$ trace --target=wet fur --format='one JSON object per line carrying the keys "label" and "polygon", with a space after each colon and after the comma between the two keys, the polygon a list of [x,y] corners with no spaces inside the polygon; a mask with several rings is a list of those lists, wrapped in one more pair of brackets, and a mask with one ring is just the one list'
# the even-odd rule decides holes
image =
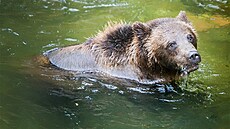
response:
{"label": "wet fur", "polygon": [[[195,32],[191,24],[187,19],[184,13],[178,15],[178,18],[163,18],[150,21],[146,23],[141,23],[137,22],[133,24],[121,23],[108,23],[108,26],[104,30],[100,32],[94,37],[88,39],[85,43],[78,45],[71,46],[53,51],[49,52],[45,54],[49,59],[52,64],[56,66],[67,70],[80,71],[104,72],[113,76],[135,80],[140,82],[144,82],[146,80],[155,80],[163,78],[165,80],[173,80],[178,77],[178,72],[175,65],[170,57],[163,51],[165,48],[164,44],[155,43],[150,42],[152,37],[152,31],[159,26],[172,22],[177,22],[186,27],[195,34]],[[162,65],[162,62],[166,64],[167,65]],[[156,41],[162,39],[157,39]]]}

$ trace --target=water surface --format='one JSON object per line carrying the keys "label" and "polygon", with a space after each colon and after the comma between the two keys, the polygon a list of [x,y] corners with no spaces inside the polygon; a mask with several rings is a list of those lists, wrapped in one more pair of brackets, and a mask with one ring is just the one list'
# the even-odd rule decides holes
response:
{"label": "water surface", "polygon": [[[101,1],[87,0],[44,0],[40,1],[36,0],[0,0],[0,128],[5,129],[10,129],[15,128],[19,129],[32,128],[59,129],[98,128],[107,128],[111,129],[124,128],[138,129],[143,128],[167,128],[176,129],[181,128],[186,129],[193,128],[202,129],[206,128],[210,129],[214,129],[218,128],[225,129],[229,128],[230,118],[230,91],[229,87],[230,83],[230,56],[229,52],[230,48],[230,18],[229,1],[225,0],[211,1],[159,1],[145,0],[139,1],[125,0],[105,0]],[[52,69],[49,69],[36,65],[33,60],[36,56],[48,50],[58,47],[82,43],[88,38],[96,34],[109,21],[125,21],[130,22],[139,21],[144,22],[161,17],[174,17],[178,14],[180,10],[185,10],[189,18],[197,30],[199,36],[198,49],[202,57],[202,61],[200,69],[190,75],[187,85],[181,83],[177,89],[170,90],[171,92],[165,92],[165,88],[151,88],[151,86],[145,86],[131,82],[119,83],[115,81],[103,79],[93,78],[93,76],[75,76]]]}

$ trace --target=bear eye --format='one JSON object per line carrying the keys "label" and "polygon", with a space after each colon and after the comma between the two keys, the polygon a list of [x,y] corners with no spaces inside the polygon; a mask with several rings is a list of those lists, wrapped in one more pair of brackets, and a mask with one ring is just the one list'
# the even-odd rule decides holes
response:
{"label": "bear eye", "polygon": [[194,43],[194,38],[192,34],[188,34],[187,37],[188,42],[193,43]]}
{"label": "bear eye", "polygon": [[174,50],[177,48],[177,43],[174,41],[170,42],[169,42],[167,46],[169,48],[167,49]]}

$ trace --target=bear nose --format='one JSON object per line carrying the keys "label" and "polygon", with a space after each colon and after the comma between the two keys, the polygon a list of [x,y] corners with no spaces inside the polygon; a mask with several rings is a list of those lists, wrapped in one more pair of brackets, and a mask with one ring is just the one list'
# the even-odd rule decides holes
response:
{"label": "bear nose", "polygon": [[191,63],[197,64],[201,62],[201,57],[197,51],[191,51],[189,54],[189,59]]}

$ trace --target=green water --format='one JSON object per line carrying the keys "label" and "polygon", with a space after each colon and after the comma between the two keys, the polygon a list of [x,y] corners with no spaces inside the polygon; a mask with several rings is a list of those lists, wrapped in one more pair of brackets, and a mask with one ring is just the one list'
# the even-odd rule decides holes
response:
{"label": "green water", "polygon": [[[100,1],[90,0],[0,0],[0,129],[82,129],[90,129],[94,128],[101,129],[140,129],[145,128],[158,129],[162,128],[179,129],[228,129],[230,125],[230,56],[229,52],[230,48],[230,16],[229,1],[202,1],[198,0],[194,1],[161,1],[145,0],[139,1],[129,0],[125,1],[119,0],[104,0]],[[57,71],[37,66],[33,59],[38,55],[52,48],[81,43],[87,38],[95,34],[105,25],[107,21],[118,21],[123,20],[129,22],[140,21],[144,22],[159,17],[174,17],[178,14],[180,10],[185,10],[188,16],[193,23],[199,35],[198,49],[202,57],[202,62],[199,70],[191,74],[188,81],[188,85],[181,84],[179,89],[173,92],[167,93],[162,93],[148,87],[135,84],[131,87],[127,85],[88,77],[73,76],[69,77]]]}

